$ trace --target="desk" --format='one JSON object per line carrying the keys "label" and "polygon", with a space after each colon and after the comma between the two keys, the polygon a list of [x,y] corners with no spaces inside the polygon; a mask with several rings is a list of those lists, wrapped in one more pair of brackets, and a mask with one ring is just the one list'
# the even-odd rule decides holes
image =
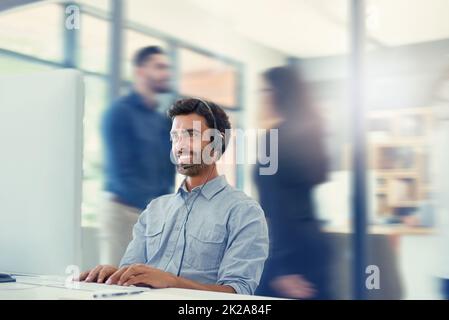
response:
{"label": "desk", "polygon": [[[92,290],[73,289],[62,287],[52,287],[43,285],[29,284],[37,277],[27,276],[16,276],[16,283],[0,283],[0,300],[65,300],[69,299],[78,300],[87,300],[94,299]],[[135,295],[128,295],[110,298],[108,299],[133,300],[262,300],[273,299],[267,297],[232,294],[195,290],[168,288],[166,289],[149,289],[143,293]],[[93,285],[100,291],[112,288],[112,286],[100,284]]]}

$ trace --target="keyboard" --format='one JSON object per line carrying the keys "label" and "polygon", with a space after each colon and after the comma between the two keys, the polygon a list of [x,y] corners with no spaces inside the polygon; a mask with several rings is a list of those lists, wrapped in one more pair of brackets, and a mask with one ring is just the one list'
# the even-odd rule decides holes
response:
{"label": "keyboard", "polygon": [[15,276],[17,283],[27,284],[37,286],[41,286],[61,288],[73,290],[77,290],[94,292],[99,291],[144,291],[151,290],[150,288],[134,287],[130,286],[130,287],[103,284],[72,281],[63,277],[49,276]]}

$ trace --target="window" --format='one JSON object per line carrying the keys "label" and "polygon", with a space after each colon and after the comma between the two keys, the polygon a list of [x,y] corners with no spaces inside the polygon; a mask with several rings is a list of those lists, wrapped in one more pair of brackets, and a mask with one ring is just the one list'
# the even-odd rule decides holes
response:
{"label": "window", "polygon": [[0,53],[0,75],[9,74],[25,73],[34,72],[38,72],[45,71],[53,69],[52,67],[42,64],[24,61],[25,60],[10,57],[6,56],[2,56]]}
{"label": "window", "polygon": [[80,66],[82,69],[94,72],[107,73],[109,60],[109,22],[85,14],[81,15],[80,28]]}
{"label": "window", "polygon": [[106,12],[109,11],[109,6],[110,0],[77,0],[76,2],[80,4],[81,5],[87,5],[93,7],[97,9],[101,9],[101,10]]}
{"label": "window", "polygon": [[5,49],[34,57],[57,62],[62,61],[63,41],[63,8],[57,4],[40,4],[37,6],[31,6],[22,8],[0,15],[0,48]]}
{"label": "window", "polygon": [[102,198],[98,196],[102,193],[103,173],[103,151],[100,130],[101,117],[106,106],[107,90],[107,83],[105,79],[99,77],[89,76],[85,76],[85,99],[84,122],[84,133],[83,182],[82,222],[85,225],[91,226],[96,224],[97,215],[100,205],[99,200]]}
{"label": "window", "polygon": [[234,108],[238,105],[236,89],[237,85],[237,73],[235,67],[218,59],[194,52],[188,49],[180,49],[180,94],[187,96],[195,96],[211,100],[225,107]]}

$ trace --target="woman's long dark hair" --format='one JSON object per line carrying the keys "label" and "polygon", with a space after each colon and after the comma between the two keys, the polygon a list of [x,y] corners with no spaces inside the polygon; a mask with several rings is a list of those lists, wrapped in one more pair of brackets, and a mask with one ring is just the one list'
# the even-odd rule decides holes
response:
{"label": "woman's long dark hair", "polygon": [[292,66],[280,66],[269,69],[262,75],[272,88],[273,99],[275,107],[280,115],[286,119],[291,120],[300,121],[304,120],[309,121],[313,120],[314,123],[321,126],[321,122],[316,111],[313,107],[309,96],[309,92],[305,83],[302,79],[299,68],[296,68]]}

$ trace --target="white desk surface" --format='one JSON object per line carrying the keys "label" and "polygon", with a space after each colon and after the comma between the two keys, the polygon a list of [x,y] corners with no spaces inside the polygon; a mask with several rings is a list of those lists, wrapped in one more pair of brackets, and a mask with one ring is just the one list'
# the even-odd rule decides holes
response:
{"label": "white desk surface", "polygon": [[[78,300],[80,299],[85,300],[95,299],[93,297],[94,290],[86,290],[54,287],[42,285],[30,284],[26,283],[36,277],[20,276],[16,276],[16,282],[12,283],[0,283],[0,300],[65,300],[69,299]],[[260,300],[273,299],[267,297],[222,293],[206,291],[183,289],[168,288],[166,289],[148,289],[146,292],[134,295],[128,295],[109,298],[107,299],[134,300]],[[120,290],[119,286],[111,286],[103,284],[95,284],[95,290],[98,286],[98,291],[109,290],[114,287]]]}

